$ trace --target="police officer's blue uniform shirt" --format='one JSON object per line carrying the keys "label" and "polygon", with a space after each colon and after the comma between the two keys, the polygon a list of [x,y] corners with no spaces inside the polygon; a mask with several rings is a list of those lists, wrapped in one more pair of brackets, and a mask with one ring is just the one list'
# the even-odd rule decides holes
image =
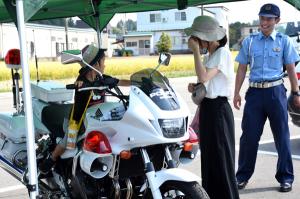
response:
{"label": "police officer's blue uniform shirt", "polygon": [[295,63],[295,62],[300,60],[300,58],[295,49],[290,38],[284,34],[273,31],[269,37],[264,36],[262,32],[254,33],[252,34],[243,41],[241,50],[235,60],[241,64],[249,64],[250,68],[250,73],[249,82],[257,82],[270,81],[279,79],[283,77],[283,65]]}

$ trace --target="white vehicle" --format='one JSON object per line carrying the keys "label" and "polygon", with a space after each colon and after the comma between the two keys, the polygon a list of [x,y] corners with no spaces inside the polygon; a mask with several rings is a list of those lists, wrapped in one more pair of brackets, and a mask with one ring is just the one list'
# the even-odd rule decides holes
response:
{"label": "white vehicle", "polygon": [[[185,170],[176,167],[181,163],[194,158],[198,149],[198,139],[194,132],[189,131],[188,124],[189,111],[184,101],[169,83],[168,79],[158,72],[157,69],[144,69],[131,76],[132,85],[128,96],[124,95],[117,87],[104,83],[95,87],[85,87],[78,90],[105,90],[113,100],[100,104],[93,105],[88,108],[85,116],[84,123],[77,140],[76,150],[67,150],[48,175],[38,174],[38,179],[40,194],[43,198],[102,198],[141,198],[168,199],[172,198],[203,199],[210,198],[199,184],[199,177]],[[46,158],[55,146],[58,137],[62,137],[64,122],[68,117],[72,104],[64,102],[70,100],[68,90],[64,89],[61,93],[59,88],[48,82],[40,82],[32,85],[34,122],[36,132],[37,160],[38,164]],[[18,84],[16,84],[16,91],[17,113],[0,113],[0,165],[27,186],[27,165],[24,111],[19,99]],[[70,63],[76,61],[82,61],[82,55],[65,52],[62,56],[62,63]],[[161,54],[159,63],[167,65],[170,59],[170,54]]]}

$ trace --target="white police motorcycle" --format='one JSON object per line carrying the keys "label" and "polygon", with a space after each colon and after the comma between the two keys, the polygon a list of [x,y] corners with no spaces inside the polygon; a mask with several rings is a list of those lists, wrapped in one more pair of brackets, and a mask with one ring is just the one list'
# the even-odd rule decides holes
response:
{"label": "white police motorcycle", "polygon": [[[141,198],[168,199],[175,198],[198,199],[210,198],[199,184],[199,177],[183,169],[178,168],[179,164],[193,159],[198,150],[198,140],[196,134],[188,128],[188,108],[183,100],[171,86],[167,78],[157,71],[160,64],[168,65],[170,58],[170,54],[161,54],[158,66],[154,69],[144,69],[133,74],[131,78],[132,85],[128,95],[124,95],[117,86],[104,83],[95,87],[82,87],[81,90],[106,91],[108,97],[105,103],[93,105],[87,109],[83,124],[78,137],[75,150],[67,150],[58,161],[54,168],[47,174],[38,173],[38,179],[40,194],[43,198],[102,198]],[[66,118],[68,118],[72,103],[68,102],[72,97],[73,91],[60,87],[52,82],[44,82],[32,83],[32,98],[34,121],[36,136],[36,144],[37,164],[41,163],[54,148],[59,137],[63,137]],[[18,73],[18,66],[10,67],[16,70],[13,77],[15,81],[15,105],[17,113],[0,113],[0,166],[27,186],[27,158],[24,110],[19,96]],[[67,51],[62,54],[62,63],[71,63],[75,61],[80,61],[86,64],[82,58],[82,53]]]}

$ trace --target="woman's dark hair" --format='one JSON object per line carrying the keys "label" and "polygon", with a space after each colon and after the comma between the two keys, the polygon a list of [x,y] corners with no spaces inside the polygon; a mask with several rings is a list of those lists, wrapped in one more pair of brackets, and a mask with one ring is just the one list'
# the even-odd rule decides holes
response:
{"label": "woman's dark hair", "polygon": [[225,46],[227,43],[227,36],[226,35],[220,40],[218,40],[219,44],[219,45],[216,50],[220,48]]}

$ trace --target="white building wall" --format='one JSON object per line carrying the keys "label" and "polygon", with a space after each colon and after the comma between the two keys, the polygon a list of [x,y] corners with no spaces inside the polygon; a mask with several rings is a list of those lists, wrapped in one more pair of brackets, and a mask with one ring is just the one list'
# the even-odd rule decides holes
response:
{"label": "white building wall", "polygon": [[0,58],[4,57],[3,56],[3,36],[2,31],[3,33],[3,26],[0,22]]}
{"label": "white building wall", "polygon": [[[173,10],[155,11],[143,12],[137,13],[137,31],[147,31],[153,32],[153,45],[151,45],[151,51],[156,51],[156,44],[159,40],[162,33],[163,32],[167,33],[171,38],[172,42],[172,49],[170,50],[177,51],[184,51],[188,49],[187,41],[188,39],[183,31],[183,29],[191,26],[193,22],[194,18],[201,15],[201,7],[190,7],[184,10],[171,9]],[[222,7],[204,7],[204,10],[203,14],[206,15],[211,16],[216,18],[222,27],[223,26],[227,31],[227,36],[229,35],[228,29],[229,29],[227,8]],[[175,12],[186,12],[186,21],[179,21],[175,19]],[[150,22],[150,14],[160,14],[161,20],[157,22]]]}
{"label": "white building wall", "polygon": [[[134,56],[139,55],[138,48],[138,42],[139,38],[133,37],[126,37],[124,40],[125,45],[125,49],[128,50],[132,50],[133,52],[133,54]],[[137,44],[136,46],[132,47],[130,47],[126,46],[127,41],[128,42],[136,42]]]}
{"label": "white building wall", "polygon": [[229,27],[228,10],[226,8],[222,7],[206,7],[208,8],[204,8],[214,13],[214,16],[219,23],[220,25],[221,26],[226,29],[226,34],[229,39]]}
{"label": "white building wall", "polygon": [[19,38],[15,27],[10,25],[11,26],[2,25],[2,32],[0,33],[2,36],[2,49],[0,50],[2,53],[2,57],[0,57],[0,58],[4,58],[4,57],[9,49],[15,48],[19,48]]}
{"label": "white building wall", "polygon": [[[34,51],[32,51],[32,46],[31,42],[35,43],[34,48],[36,50],[36,54],[38,58],[53,58],[57,57],[62,50],[66,50],[66,40],[65,31],[64,27],[52,26],[41,25],[33,24],[27,24],[26,29],[26,35],[28,54],[28,58],[34,56]],[[85,45],[93,43],[97,44],[97,36],[96,32],[92,29],[84,29],[68,28],[68,37],[69,49],[82,49]],[[0,24],[0,59],[5,57],[8,50],[14,48],[19,48],[19,39],[17,30],[14,24]],[[106,32],[105,34],[101,34],[102,48],[106,48],[108,56],[112,56],[112,47],[111,43],[114,41],[108,39],[108,35]],[[59,51],[57,54],[57,50]]]}
{"label": "white building wall", "polygon": [[[161,31],[165,30],[182,29],[189,27],[190,27],[195,17],[201,15],[201,8],[195,7],[190,7],[188,8],[183,10],[179,10],[175,9],[159,11],[141,12],[137,13],[137,31]],[[178,12],[185,12],[186,14],[186,21],[176,21],[175,18],[175,13]],[[157,14],[160,13],[161,15],[161,21],[159,22],[150,22],[150,14]],[[212,14],[206,11],[204,11],[205,16],[206,15],[212,15]]]}
{"label": "white building wall", "polygon": [[[156,45],[153,42],[153,37],[149,36],[128,36],[130,37],[126,37],[124,38],[125,48],[127,50],[131,50],[133,51],[133,55],[135,56],[140,55],[139,50],[139,41],[142,40],[149,40],[150,42],[150,47],[149,51],[151,55],[152,54],[154,53],[153,45]],[[137,44],[137,46],[133,47],[129,47],[125,44],[128,42],[136,42]]]}

